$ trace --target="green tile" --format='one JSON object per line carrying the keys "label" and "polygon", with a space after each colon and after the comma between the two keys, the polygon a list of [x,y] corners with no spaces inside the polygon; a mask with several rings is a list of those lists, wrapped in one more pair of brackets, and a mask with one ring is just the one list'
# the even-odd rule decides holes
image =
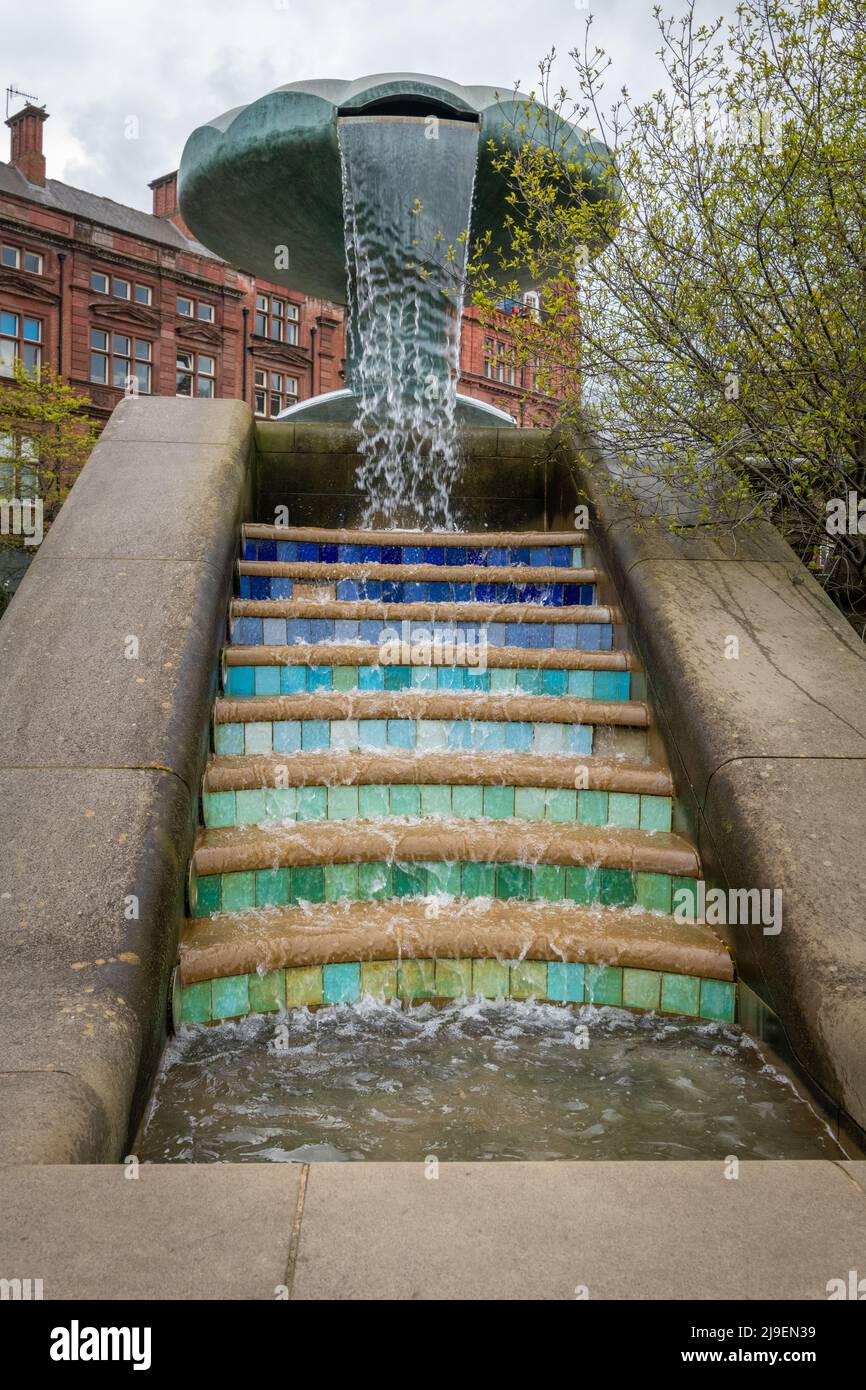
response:
{"label": "green tile", "polygon": [[234,791],[223,792],[205,792],[203,798],[203,810],[205,825],[213,828],[234,826],[235,822],[236,807]]}
{"label": "green tile", "polygon": [[456,818],[469,819],[475,819],[481,817],[483,808],[483,786],[459,786],[455,785],[452,790],[452,813]]}
{"label": "green tile", "polygon": [[700,996],[700,1018],[723,1022],[733,1022],[735,1017],[735,986],[733,982],[702,978]]}
{"label": "green tile", "polygon": [[572,901],[583,904],[593,903],[600,901],[601,885],[601,870],[596,866],[577,866],[568,868],[566,878],[566,898]]}
{"label": "green tile", "polygon": [[516,688],[520,693],[543,694],[543,672],[539,669],[518,669],[516,673]]}
{"label": "green tile", "polygon": [[596,964],[587,966],[585,984],[587,1001],[597,1005],[622,1005],[623,975],[623,968]]}
{"label": "green tile", "polygon": [[515,796],[514,788],[510,786],[484,786],[483,791],[483,816],[493,818],[510,818],[514,816]]}
{"label": "green tile", "polygon": [[544,788],[532,787],[519,787],[515,789],[514,813],[517,818],[531,820],[544,820],[545,813],[546,793]]}
{"label": "green tile", "polygon": [[319,865],[303,866],[293,867],[291,873],[291,903],[302,902],[316,903],[324,901],[324,867]]}
{"label": "green tile", "polygon": [[393,893],[395,897],[410,897],[427,895],[427,871],[425,865],[420,863],[410,863],[398,864],[393,865]]}
{"label": "green tile", "polygon": [[490,692],[496,692],[511,691],[515,690],[517,673],[514,669],[504,668],[493,668],[490,672]]}
{"label": "green tile", "polygon": [[222,877],[222,903],[224,911],[239,911],[255,906],[255,875],[254,871],[226,873]]}
{"label": "green tile", "polygon": [[438,816],[450,818],[452,813],[451,792],[451,787],[447,785],[422,785],[420,789],[421,803],[421,814],[425,816]]}
{"label": "green tile", "polygon": [[359,963],[339,963],[323,965],[323,999],[326,1004],[348,1004],[357,1001],[361,991],[361,969]]}
{"label": "green tile", "polygon": [[266,793],[265,789],[260,788],[252,790],[240,790],[236,792],[236,802],[237,824],[242,825],[259,825],[266,817]]}
{"label": "green tile", "polygon": [[585,966],[581,963],[549,961],[548,966],[547,998],[556,1002],[580,1003],[584,1001],[585,979]]}
{"label": "green tile", "polygon": [[298,794],[298,788],[293,787],[277,787],[267,789],[265,800],[266,818],[279,821],[294,819],[296,814]]}
{"label": "green tile", "polygon": [[332,786],[327,789],[327,815],[329,820],[348,819],[358,818],[359,812],[359,790],[357,786]]}
{"label": "green tile", "polygon": [[496,897],[500,899],[530,899],[532,888],[532,871],[529,866],[520,864],[499,864],[496,871]]}
{"label": "green tile", "polygon": [[610,906],[629,906],[635,902],[635,874],[630,870],[602,868],[601,903]]}
{"label": "green tile", "polygon": [[470,862],[462,865],[462,894],[466,897],[495,897],[495,882],[496,868],[494,864],[479,862]]}
{"label": "green tile", "polygon": [[358,897],[362,900],[384,900],[391,896],[392,887],[391,878],[391,866],[383,862],[369,862],[358,864],[358,878],[359,882]]}
{"label": "green tile", "polygon": [[672,803],[670,798],[650,795],[641,795],[641,807],[640,828],[649,831],[671,831]]}
{"label": "green tile", "polygon": [[323,979],[321,966],[310,966],[308,967],[288,967],[285,971],[287,1008],[320,1005],[323,1001]]}
{"label": "green tile", "polygon": [[546,815],[549,820],[555,822],[574,822],[577,815],[577,791],[569,789],[549,789],[546,794]]}
{"label": "green tile", "polygon": [[434,861],[424,864],[427,871],[427,892],[431,894],[449,894],[456,897],[461,895],[461,866],[459,862]]}
{"label": "green tile", "polygon": [[374,961],[361,963],[360,987],[362,993],[370,996],[375,999],[389,999],[396,998],[398,994],[398,967],[396,961]]}
{"label": "green tile", "polygon": [[510,966],[510,975],[509,992],[512,998],[522,999],[532,997],[543,999],[547,997],[547,963],[542,961],[526,960],[514,963]]}
{"label": "green tile", "polygon": [[221,1019],[241,1016],[249,1012],[250,1004],[248,978],[245,974],[212,980],[212,1015],[214,1019]]}
{"label": "green tile", "polygon": [[472,959],[472,992],[485,998],[508,998],[510,977],[508,963],[491,959]]}
{"label": "green tile", "polygon": [[398,967],[398,993],[401,998],[406,999],[435,998],[435,962],[429,960],[403,960]]}
{"label": "green tile", "polygon": [[601,826],[606,825],[608,821],[608,793],[601,791],[581,790],[578,794],[578,818],[580,823]]}
{"label": "green tile", "polygon": [[356,900],[358,896],[358,865],[354,863],[338,863],[324,865],[325,885],[325,900],[329,902],[335,902],[343,900]]}
{"label": "green tile", "polygon": [[636,900],[639,905],[649,910],[669,913],[671,908],[671,877],[667,874],[640,872],[636,873]]}
{"label": "green tile", "polygon": [[183,987],[181,995],[181,1015],[183,1023],[203,1023],[208,1022],[212,1019],[211,1004],[211,980],[206,980]]}
{"label": "green tile", "polygon": [[392,816],[419,817],[421,810],[421,790],[417,784],[395,784],[390,789],[390,806]]}
{"label": "green tile", "polygon": [[640,823],[640,795],[613,792],[609,794],[609,804],[608,823],[612,826],[628,828],[638,828]]}
{"label": "green tile", "polygon": [[285,868],[260,870],[256,871],[255,897],[256,907],[285,906],[289,901],[289,870]]}
{"label": "green tile", "polygon": [[662,987],[661,1008],[663,1012],[691,1016],[697,1016],[699,1012],[700,986],[700,978],[696,976],[664,973],[662,979]]}
{"label": "green tile", "polygon": [[268,1012],[284,1008],[286,998],[285,969],[276,969],[259,974],[255,972],[248,976],[250,1010],[256,1012]]}
{"label": "green tile", "polygon": [[387,818],[390,813],[390,805],[389,788],[383,785],[371,784],[359,786],[359,814],[361,818],[369,820]]}
{"label": "green tile", "polygon": [[310,787],[297,788],[297,809],[296,814],[298,820],[316,820],[327,819],[327,787]]}
{"label": "green tile", "polygon": [[671,883],[672,889],[672,903],[671,910],[680,921],[695,921],[698,904],[698,881],[692,877],[672,877]]}
{"label": "green tile", "polygon": [[593,670],[570,670],[568,674],[568,694],[573,697],[591,699],[593,694]]}
{"label": "green tile", "polygon": [[561,901],[566,895],[566,870],[565,866],[553,864],[538,864],[532,867],[532,895],[534,899],[539,900]]}
{"label": "green tile", "polygon": [[440,959],[435,962],[435,975],[434,980],[435,994],[437,998],[459,998],[472,996],[472,961],[468,959]]}
{"label": "green tile", "polygon": [[357,666],[333,667],[333,690],[346,691],[357,689],[358,684],[358,669]]}
{"label": "green tile", "polygon": [[625,1007],[636,1009],[658,1011],[660,1005],[661,983],[661,973],[645,969],[625,968],[623,972],[623,983],[622,1002]]}
{"label": "green tile", "polygon": [[200,877],[193,878],[191,911],[195,917],[204,917],[220,910],[222,902],[222,880],[220,875],[208,875]]}

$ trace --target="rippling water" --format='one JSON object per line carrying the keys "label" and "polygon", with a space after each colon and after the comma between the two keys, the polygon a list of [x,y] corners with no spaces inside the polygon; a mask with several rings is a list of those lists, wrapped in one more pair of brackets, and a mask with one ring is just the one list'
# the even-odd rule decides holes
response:
{"label": "rippling water", "polygon": [[613,1008],[568,1009],[514,1002],[469,1001],[438,1009],[425,1005],[409,1010],[365,1000],[356,1005],[249,1018],[238,1023],[187,1031],[169,1045],[138,1155],[154,1162],[420,1160],[431,1154],[443,1160],[627,1159],[813,1158],[838,1156],[840,1151],[824,1125],[781,1073],[767,1064],[754,1043],[734,1027],[641,1015]]}

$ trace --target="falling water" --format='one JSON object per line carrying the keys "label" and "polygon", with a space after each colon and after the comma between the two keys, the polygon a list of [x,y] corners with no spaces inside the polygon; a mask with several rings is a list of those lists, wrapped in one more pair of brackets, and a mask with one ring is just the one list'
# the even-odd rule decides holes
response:
{"label": "falling water", "polygon": [[362,460],[356,481],[367,502],[361,525],[418,525],[428,529],[451,529],[450,496],[459,466],[456,401],[465,263],[478,147],[478,127],[472,123],[403,116],[343,118],[339,123],[349,303],[347,378],[356,396]]}

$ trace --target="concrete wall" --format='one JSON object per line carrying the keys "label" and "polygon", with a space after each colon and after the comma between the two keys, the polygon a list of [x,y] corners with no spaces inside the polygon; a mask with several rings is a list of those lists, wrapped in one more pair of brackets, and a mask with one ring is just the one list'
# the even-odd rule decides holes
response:
{"label": "concrete wall", "polygon": [[[122,1155],[164,1039],[168,982],[174,961],[210,711],[240,521],[246,513],[251,481],[253,426],[250,411],[239,402],[130,399],[120,403],[0,625],[0,948],[3,970],[3,1006],[0,1012],[0,1162],[109,1162]],[[138,659],[127,659],[130,637],[138,639]]]}
{"label": "concrete wall", "polygon": [[[689,825],[700,849],[707,881],[728,888],[782,888],[784,924],[778,937],[752,926],[723,929],[734,949],[740,976],[780,1023],[792,1058],[821,1092],[841,1127],[861,1142],[866,1124],[866,902],[862,883],[866,834],[866,647],[778,533],[767,524],[726,536],[725,528],[691,524],[680,537],[652,523],[640,532],[609,490],[612,464],[582,442],[559,437],[563,465],[550,486],[551,516],[572,517],[576,500],[590,503],[601,560],[618,593],[633,643],[643,660],[651,699]],[[752,1028],[774,1025],[757,1006],[748,1019]],[[725,658],[726,642],[733,635],[739,640],[739,658]]]}

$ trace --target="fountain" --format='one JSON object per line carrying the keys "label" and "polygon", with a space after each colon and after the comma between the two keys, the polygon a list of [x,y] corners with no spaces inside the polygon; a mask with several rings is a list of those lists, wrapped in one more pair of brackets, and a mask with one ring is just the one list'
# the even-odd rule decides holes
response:
{"label": "fountain", "polygon": [[[290,84],[195,130],[186,145],[180,167],[180,197],[184,218],[199,238],[228,259],[288,288],[348,305],[346,387],[289,407],[280,419],[355,422],[361,432],[363,461],[357,480],[367,499],[364,524],[393,521],[396,500],[404,514],[442,529],[451,527],[449,496],[458,468],[458,426],[514,426],[506,412],[457,393],[465,268],[470,237],[489,236],[493,255],[504,251],[507,179],[497,170],[494,149],[532,140],[556,150],[559,159],[602,170],[609,160],[606,149],[520,93],[469,87],[422,75],[388,74],[347,82],[321,81]],[[602,196],[600,173],[588,195]]]}

